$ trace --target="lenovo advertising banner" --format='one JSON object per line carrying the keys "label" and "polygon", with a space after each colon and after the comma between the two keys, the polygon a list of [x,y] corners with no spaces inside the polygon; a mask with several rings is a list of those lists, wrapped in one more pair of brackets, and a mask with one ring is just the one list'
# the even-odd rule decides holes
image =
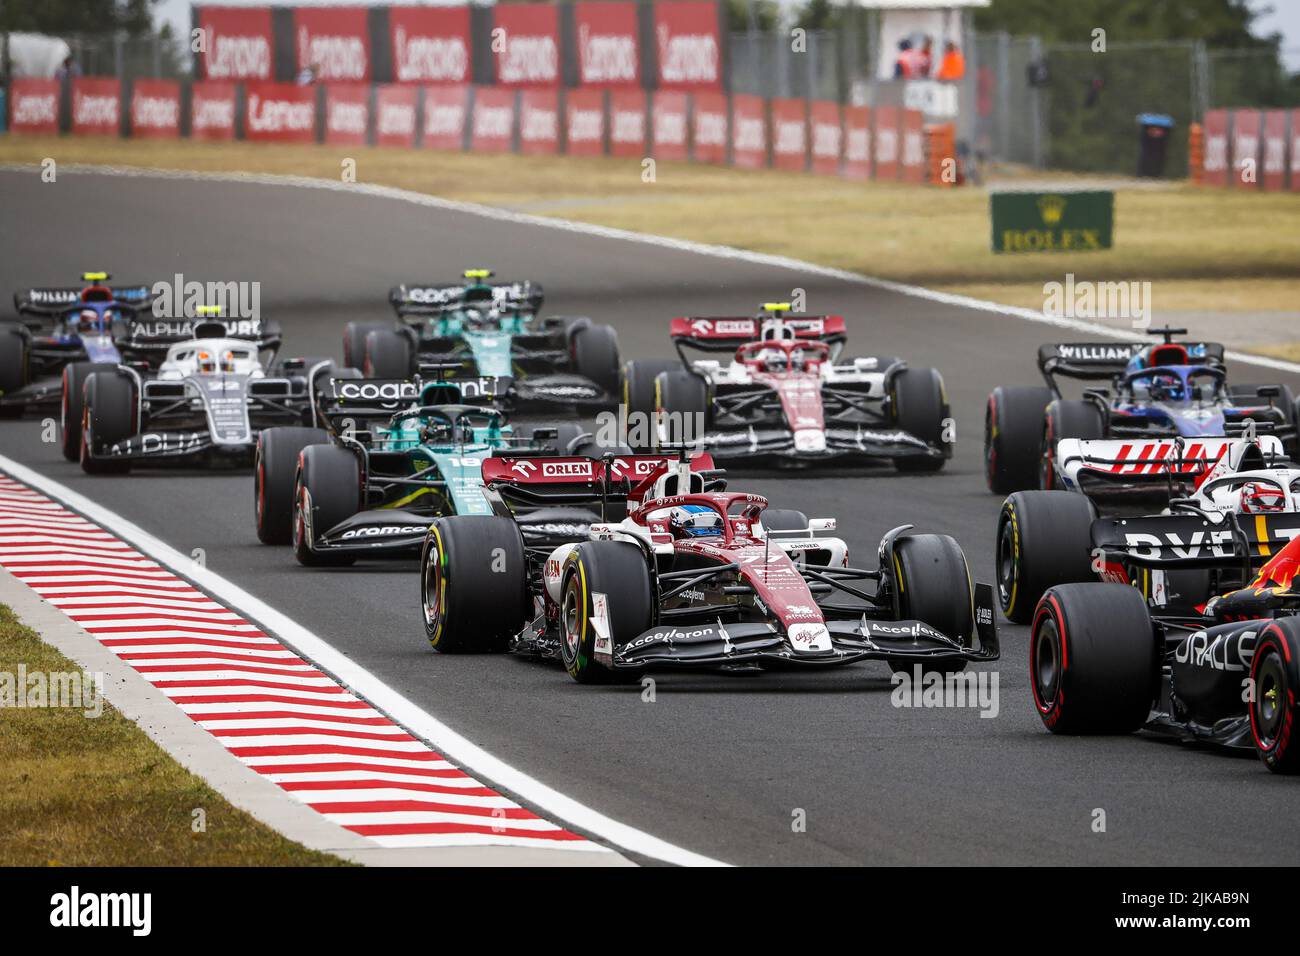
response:
{"label": "lenovo advertising banner", "polygon": [[635,87],[640,83],[637,6],[635,2],[612,2],[608,0],[579,0],[574,5],[575,34],[579,81],[582,86]]}
{"label": "lenovo advertising banner", "polygon": [[565,102],[566,124],[566,152],[571,155],[593,156],[603,155],[605,127],[604,95],[601,90],[575,89],[568,91]]}
{"label": "lenovo advertising banner", "polygon": [[811,138],[812,168],[814,172],[833,175],[839,172],[844,139],[839,104],[832,102],[816,101],[811,104],[810,118]]}
{"label": "lenovo advertising banner", "polygon": [[558,91],[550,89],[529,89],[521,91],[520,102],[520,153],[527,155],[555,155],[559,148],[559,108]]}
{"label": "lenovo advertising banner", "polygon": [[693,141],[692,158],[698,162],[721,164],[726,161],[728,133],[728,110],[726,97],[722,93],[702,92],[693,95],[692,137]]}
{"label": "lenovo advertising banner", "polygon": [[645,157],[647,153],[646,93],[640,90],[617,90],[611,92],[609,97],[610,117],[609,151],[611,155],[621,157]]}
{"label": "lenovo advertising banner", "polygon": [[327,82],[368,82],[371,76],[370,47],[367,7],[294,7],[293,14],[296,70],[300,72],[310,68],[316,80]]}
{"label": "lenovo advertising banner", "polygon": [[900,143],[899,108],[891,106],[880,106],[875,109],[874,145],[875,149],[874,179],[891,181],[897,179],[899,175]]}
{"label": "lenovo advertising banner", "polygon": [[198,27],[202,31],[203,49],[198,54],[199,76],[211,80],[271,80],[274,75],[274,50],[271,11],[269,7],[218,7],[200,6],[198,10]]}
{"label": "lenovo advertising banner", "polygon": [[366,145],[370,105],[370,88],[362,84],[327,84],[325,96],[325,118],[324,141],[331,145]]}
{"label": "lenovo advertising banner", "polygon": [[59,81],[53,79],[15,78],[11,81],[9,127],[12,132],[51,135],[58,134],[60,87]]}
{"label": "lenovo advertising banner", "polygon": [[1228,142],[1229,113],[1226,109],[1206,111],[1203,123],[1204,144],[1202,181],[1207,185],[1228,186],[1229,151]]}
{"label": "lenovo advertising banner", "polygon": [[316,106],[316,91],[314,87],[287,83],[258,83],[246,84],[244,127],[245,139],[252,141],[309,143],[315,140]]}
{"label": "lenovo advertising banner", "polygon": [[448,150],[463,150],[465,141],[468,93],[469,88],[464,86],[425,87],[422,146],[429,148]]}
{"label": "lenovo advertising banner", "polygon": [[753,169],[764,168],[767,164],[767,132],[766,105],[763,99],[757,95],[737,94],[732,97],[731,131],[732,137],[732,164],[738,168]]}
{"label": "lenovo advertising banner", "polygon": [[1260,114],[1258,110],[1234,110],[1232,120],[1232,136],[1231,140],[1232,158],[1231,168],[1234,187],[1245,188],[1258,188],[1259,174],[1260,129]]}
{"label": "lenovo advertising banner", "polygon": [[132,82],[130,102],[130,125],[132,138],[177,139],[180,133],[180,83],[168,80],[150,80],[140,79]]}
{"label": "lenovo advertising banner", "polygon": [[491,87],[477,87],[474,92],[474,103],[471,118],[471,148],[476,152],[500,153],[510,151],[512,144],[516,95],[514,90]]}
{"label": "lenovo advertising banner", "polygon": [[235,138],[236,87],[234,83],[211,81],[201,81],[192,83],[190,105],[190,139],[227,141]]}
{"label": "lenovo advertising banner", "polygon": [[656,91],[651,94],[651,120],[652,154],[654,158],[673,161],[685,161],[688,157],[688,98],[686,93],[666,91]]}
{"label": "lenovo advertising banner", "polygon": [[498,4],[493,8],[494,26],[491,43],[498,83],[509,86],[558,86],[560,82],[560,52],[557,7],[549,4]]}
{"label": "lenovo advertising banner", "polygon": [[375,90],[375,141],[377,146],[398,147],[414,147],[417,121],[417,88],[407,85],[380,85]]}
{"label": "lenovo advertising banner", "polygon": [[807,168],[808,148],[806,100],[798,99],[784,99],[778,98],[771,101],[773,151],[773,164],[775,168],[793,171],[802,171]]}
{"label": "lenovo advertising banner", "polygon": [[121,88],[118,79],[95,77],[79,77],[72,80],[72,103],[71,132],[80,135],[118,135],[120,131],[121,113]]}
{"label": "lenovo advertising banner", "polygon": [[400,83],[466,83],[471,80],[470,19],[468,7],[395,6],[389,9],[388,16],[391,47],[393,78]]}
{"label": "lenovo advertising banner", "polygon": [[900,177],[903,181],[911,183],[922,183],[925,179],[925,152],[923,115],[919,110],[903,109],[901,119],[901,140]]}
{"label": "lenovo advertising banner", "polygon": [[1286,110],[1269,110],[1264,113],[1263,124],[1263,139],[1261,184],[1265,190],[1280,191],[1286,189],[1288,115]]}
{"label": "lenovo advertising banner", "polygon": [[722,83],[722,36],[718,5],[710,0],[658,0],[653,6],[653,16],[659,87],[665,89],[720,90]]}

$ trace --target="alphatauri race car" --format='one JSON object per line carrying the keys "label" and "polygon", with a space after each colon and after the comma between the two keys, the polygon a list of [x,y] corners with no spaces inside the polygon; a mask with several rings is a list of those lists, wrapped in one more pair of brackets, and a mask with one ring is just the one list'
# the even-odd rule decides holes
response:
{"label": "alphatauri race car", "polygon": [[847,544],[832,535],[836,522],[769,508],[763,496],[729,491],[708,454],[682,455],[605,456],[601,459],[495,457],[484,461],[483,476],[494,515],[444,517],[432,523],[421,559],[421,600],[426,633],[434,649],[447,652],[507,650],[560,660],[575,681],[597,683],[634,679],[649,669],[696,668],[743,672],[766,668],[824,666],[881,659],[898,671],[950,672],[999,656],[989,585],[972,588],[964,556],[953,538],[895,528],[880,541],[878,569],[849,568]]}
{"label": "alphatauri race car", "polygon": [[[63,438],[65,453],[74,446],[86,473],[121,473],[136,465],[193,464],[248,465],[260,430],[280,424],[311,422],[314,390],[333,367],[329,360],[297,359],[275,361],[281,337],[255,319],[201,319],[157,320],[135,340],[161,357],[155,367],[145,360],[92,366],[81,383],[69,374],[64,403]],[[199,308],[206,316],[214,310]]]}
{"label": "alphatauri race car", "polygon": [[1257,568],[1300,531],[1300,468],[1286,459],[1276,436],[1262,436],[1254,441],[1241,439],[1161,440],[1133,443],[1135,452],[1116,460],[1108,447],[1118,443],[1065,440],[1059,444],[1064,461],[1077,459],[1109,475],[1112,467],[1146,472],[1131,478],[1156,479],[1166,489],[1164,513],[1099,515],[1097,503],[1087,495],[1069,491],[1028,491],[1011,494],[1004,502],[998,522],[996,562],[1000,605],[1009,620],[1029,624],[1042,594],[1054,585],[1102,580],[1133,585],[1160,611],[1197,612],[1212,595],[1248,584]]}
{"label": "alphatauri race car", "polygon": [[[59,403],[64,393],[65,378],[71,377],[75,392],[95,365],[115,366],[124,360],[122,347],[132,326],[145,323],[154,298],[150,285],[107,284],[111,277],[105,272],[87,272],[82,275],[85,287],[29,288],[13,295],[19,321],[0,323],[0,417],[16,417],[26,409]],[[70,459],[77,460],[77,448],[71,449]]]}
{"label": "alphatauri race car", "polygon": [[[631,445],[695,444],[721,461],[739,460],[799,465],[832,459],[891,460],[900,471],[938,471],[951,456],[955,437],[942,377],[935,369],[907,366],[901,359],[878,355],[839,361],[846,340],[844,318],[837,316],[790,315],[787,303],[767,303],[758,317],[681,317],[672,319],[671,336],[680,361],[629,360],[623,369],[623,395],[630,417],[628,434],[634,437],[638,423],[652,422],[651,442],[629,441]],[[728,362],[689,358],[686,349],[733,352]]]}
{"label": "alphatauri race car", "polygon": [[[1039,347],[1038,366],[1047,386],[1000,386],[992,392],[987,403],[984,446],[987,486],[1000,495],[1032,488],[1060,488],[1057,443],[1064,439],[1139,439],[1179,437],[1190,440],[1267,432],[1281,439],[1289,454],[1297,454],[1297,405],[1289,387],[1282,385],[1228,384],[1222,344],[1173,341],[1185,329],[1151,329],[1163,342],[1098,342],[1051,344]],[[1109,382],[1110,387],[1086,388],[1080,399],[1064,398],[1057,377]]]}
{"label": "alphatauri race car", "polygon": [[[1073,583],[1050,588],[1035,608],[1030,643],[1030,670],[1034,702],[1045,727],[1057,734],[1120,734],[1143,729],[1181,739],[1235,748],[1254,749],[1269,771],[1292,774],[1300,771],[1300,737],[1296,733],[1300,687],[1300,597],[1295,578],[1300,566],[1300,538],[1293,538],[1276,552],[1247,586],[1215,598],[1200,612],[1180,613],[1150,606],[1136,589],[1121,583]],[[1152,545],[1153,555],[1170,549]]]}
{"label": "alphatauri race car", "polygon": [[390,290],[389,300],[398,317],[398,325],[354,322],[346,326],[343,346],[345,363],[375,378],[410,378],[420,362],[459,363],[469,376],[494,376],[510,382],[497,401],[509,408],[539,404],[604,407],[616,402],[620,365],[617,335],[613,328],[584,317],[542,317],[539,313],[543,300],[542,286],[532,282],[494,283],[490,269],[466,269],[463,283],[452,285],[428,283],[401,285]]}

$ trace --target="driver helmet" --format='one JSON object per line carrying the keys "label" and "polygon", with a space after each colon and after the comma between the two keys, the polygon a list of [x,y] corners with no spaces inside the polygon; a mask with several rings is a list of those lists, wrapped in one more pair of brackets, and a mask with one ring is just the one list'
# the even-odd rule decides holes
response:
{"label": "driver helmet", "polygon": [[1240,496],[1240,510],[1244,513],[1253,514],[1282,512],[1286,506],[1286,495],[1281,487],[1271,482],[1249,481],[1242,485]]}
{"label": "driver helmet", "polygon": [[759,355],[759,360],[766,371],[775,372],[785,371],[788,363],[787,355],[784,350],[776,348],[762,349]]}
{"label": "driver helmet", "polygon": [[97,327],[99,316],[98,312],[93,309],[84,309],[80,311],[78,319],[78,327],[80,331],[92,331]]}
{"label": "driver helmet", "polygon": [[1171,373],[1153,375],[1150,380],[1152,394],[1162,396],[1167,400],[1177,401],[1182,399],[1184,394],[1183,383],[1178,375]]}
{"label": "driver helmet", "polygon": [[669,526],[674,535],[684,537],[697,537],[722,535],[722,516],[712,508],[700,505],[683,505],[671,508],[668,516]]}

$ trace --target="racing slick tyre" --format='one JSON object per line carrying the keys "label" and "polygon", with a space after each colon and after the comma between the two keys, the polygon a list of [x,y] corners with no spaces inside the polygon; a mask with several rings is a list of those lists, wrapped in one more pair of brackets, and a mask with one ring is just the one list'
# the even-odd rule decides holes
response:
{"label": "racing slick tyre", "polygon": [[661,416],[654,436],[656,445],[698,444],[702,441],[707,424],[708,388],[704,378],[685,370],[660,372],[655,381],[655,409]]}
{"label": "racing slick tyre", "polygon": [[1055,734],[1125,734],[1139,730],[1148,718],[1156,696],[1159,673],[1159,656],[1147,605],[1136,589],[1116,582],[1053,586],[1043,597],[1034,616],[1030,640],[1030,673],[1035,704],[1045,726]]}
{"label": "racing slick tyre", "polygon": [[1249,712],[1251,729],[1256,751],[1269,770],[1284,774],[1300,774],[1300,739],[1296,738],[1297,700],[1300,690],[1300,618],[1286,617],[1271,621],[1257,637],[1251,667],[1251,679],[1254,693]]}
{"label": "racing slick tyre", "polygon": [[806,531],[809,526],[809,520],[806,514],[800,511],[791,509],[769,509],[760,512],[760,522],[765,530],[781,532],[790,531]]}
{"label": "racing slick tyre", "polygon": [[1000,606],[1006,619],[1025,625],[1032,620],[1040,598],[1048,588],[1062,584],[1095,581],[1097,576],[1092,567],[1091,528],[1097,516],[1096,506],[1085,495],[1062,491],[1026,491],[1012,494],[1005,500],[998,519],[995,563]]}
{"label": "racing slick tyre", "polygon": [[[969,572],[963,552],[957,542],[949,535],[927,534],[910,534],[898,539],[893,550],[894,574],[896,580],[895,611],[899,620],[918,620],[969,647],[974,621],[973,598]],[[923,661],[912,659],[886,659],[893,672],[910,674],[917,663],[927,672],[954,673],[964,670],[968,661],[961,657],[943,657]]]}
{"label": "racing slick tyre", "polygon": [[[950,450],[951,442],[945,439],[945,432],[951,420],[943,380],[937,370],[930,368],[905,368],[890,380],[891,412],[893,424],[898,428],[924,441],[929,445]],[[943,468],[947,457],[917,457],[895,458],[895,468],[902,473],[936,472]]]}
{"label": "racing slick tyre", "polygon": [[986,407],[984,449],[986,483],[991,492],[1002,495],[1038,487],[1038,481],[1045,410],[1053,398],[1052,390],[1041,386],[999,386],[991,393]]}
{"label": "racing slick tyre", "polygon": [[84,381],[80,458],[82,470],[88,474],[120,474],[130,471],[130,460],[116,460],[92,457],[90,452],[100,450],[133,436],[139,432],[139,409],[134,381],[125,374],[114,371],[94,371]]}
{"label": "racing slick tyre", "polygon": [[292,537],[295,486],[299,454],[308,446],[329,443],[329,433],[323,429],[297,426],[279,426],[266,429],[259,434],[255,449],[254,461],[256,530],[259,539],[263,544],[281,545],[290,543]]}
{"label": "racing slick tyre", "polygon": [[641,673],[635,669],[613,671],[595,658],[597,631],[592,618],[603,617],[608,628],[611,645],[610,650],[639,636],[655,623],[655,600],[649,568],[640,547],[627,542],[587,541],[576,545],[566,559],[562,573],[560,621],[561,635],[560,647],[561,659],[570,676],[581,684],[618,683],[637,680]]}
{"label": "racing slick tyre", "polygon": [[655,380],[660,373],[682,370],[682,362],[674,360],[630,360],[624,363],[622,371],[622,400],[627,412],[629,433],[635,433],[638,424],[649,440],[638,444],[639,447],[653,448],[653,436],[649,431],[656,407],[655,392]]}
{"label": "racing slick tyre", "polygon": [[366,378],[406,380],[414,373],[415,360],[411,340],[399,331],[381,328],[373,330],[366,334],[362,369]]}
{"label": "racing slick tyre", "polygon": [[112,363],[72,362],[64,367],[62,375],[62,391],[60,423],[60,443],[63,456],[68,461],[76,462],[80,460],[82,425],[84,406],[84,387],[86,378],[95,371],[110,371],[117,367]]}
{"label": "racing slick tyre", "polygon": [[300,564],[311,567],[351,565],[355,560],[355,555],[347,553],[316,552],[311,546],[316,537],[359,511],[362,505],[362,489],[359,463],[352,451],[333,445],[310,445],[301,449],[296,476],[291,537],[295,555]]}
{"label": "racing slick tyre", "polygon": [[437,518],[430,527],[421,555],[421,602],[425,632],[433,649],[445,653],[498,652],[508,650],[510,639],[528,624],[532,608],[528,590],[527,558],[519,528],[511,519],[496,516],[470,515]]}
{"label": "racing slick tyre", "polygon": [[1060,487],[1055,468],[1056,458],[1056,443],[1062,439],[1098,440],[1105,437],[1105,426],[1101,410],[1092,402],[1081,400],[1055,400],[1048,405],[1044,419],[1039,472],[1039,487],[1044,490],[1052,490]]}
{"label": "racing slick tyre", "polygon": [[[20,389],[27,384],[28,370],[28,341],[21,328],[13,325],[5,326],[0,325],[0,396],[7,395]],[[23,411],[22,405],[0,406],[0,418],[19,418]]]}
{"label": "racing slick tyre", "polygon": [[364,363],[366,338],[371,331],[392,330],[392,325],[384,323],[351,321],[346,324],[343,337],[343,363],[345,367],[361,368]]}
{"label": "racing slick tyre", "polygon": [[575,373],[594,382],[611,396],[617,395],[620,387],[620,363],[618,339],[615,330],[608,325],[592,323],[582,326],[573,333],[570,344]]}

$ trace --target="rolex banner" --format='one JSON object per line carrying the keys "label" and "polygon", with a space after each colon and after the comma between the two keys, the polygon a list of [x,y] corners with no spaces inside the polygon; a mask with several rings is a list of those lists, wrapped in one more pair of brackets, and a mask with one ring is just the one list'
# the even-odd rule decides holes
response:
{"label": "rolex banner", "polygon": [[1046,193],[1013,191],[992,193],[990,199],[992,226],[992,247],[994,252],[1083,251],[1112,247],[1114,196],[1112,191],[1071,191]]}

